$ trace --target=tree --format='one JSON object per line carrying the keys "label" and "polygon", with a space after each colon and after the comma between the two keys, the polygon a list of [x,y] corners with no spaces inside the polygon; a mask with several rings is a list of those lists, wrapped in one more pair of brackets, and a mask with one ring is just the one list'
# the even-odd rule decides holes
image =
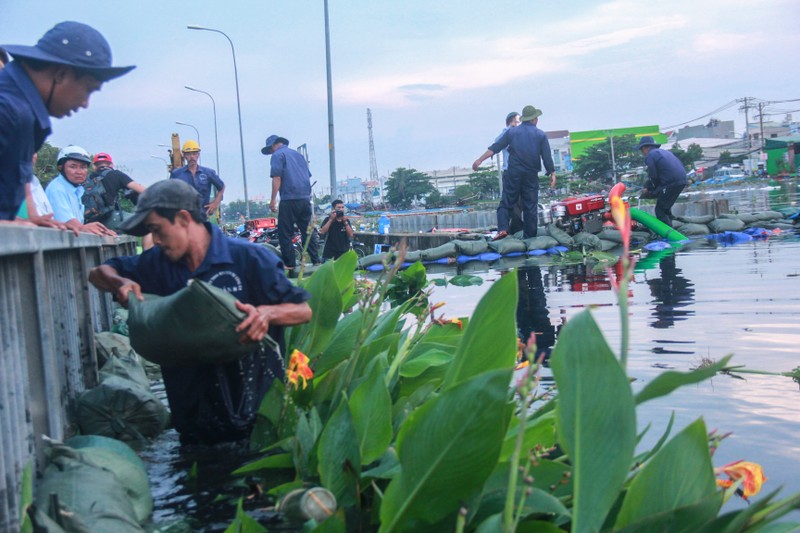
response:
{"label": "tree", "polygon": [[687,170],[693,168],[694,162],[701,159],[703,154],[702,148],[698,144],[694,143],[690,144],[687,150],[683,150],[678,143],[675,143],[670,150],[681,162]]}
{"label": "tree", "polygon": [[[574,163],[574,174],[582,179],[614,181],[612,166],[611,145],[610,138],[592,146],[578,159]],[[614,148],[614,161],[617,175],[642,165],[643,159],[635,148],[638,143],[634,135],[624,135],[613,138]]]}
{"label": "tree", "polygon": [[38,177],[44,186],[51,181],[54,177],[58,175],[57,162],[57,158],[60,148],[52,145],[48,142],[45,142],[37,153],[38,157],[34,170],[34,174]]}
{"label": "tree", "polygon": [[469,175],[469,184],[474,192],[482,200],[498,198],[500,190],[498,175],[496,170],[490,169],[482,169]]}
{"label": "tree", "polygon": [[735,164],[742,164],[743,160],[745,156],[743,155],[733,156],[727,149],[720,154],[718,162],[718,166],[727,166]]}
{"label": "tree", "polygon": [[401,208],[409,208],[414,200],[420,200],[429,194],[433,193],[435,189],[430,182],[429,176],[414,169],[402,168],[398,168],[393,172],[386,182],[386,201],[395,206]]}

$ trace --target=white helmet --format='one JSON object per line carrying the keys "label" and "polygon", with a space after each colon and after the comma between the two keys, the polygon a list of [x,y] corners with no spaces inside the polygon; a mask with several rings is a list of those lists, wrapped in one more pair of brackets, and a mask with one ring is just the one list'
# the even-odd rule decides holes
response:
{"label": "white helmet", "polygon": [[62,165],[65,161],[70,159],[87,163],[87,164],[91,164],[92,160],[88,152],[84,149],[78,146],[70,145],[61,149],[58,155],[57,161],[57,165]]}

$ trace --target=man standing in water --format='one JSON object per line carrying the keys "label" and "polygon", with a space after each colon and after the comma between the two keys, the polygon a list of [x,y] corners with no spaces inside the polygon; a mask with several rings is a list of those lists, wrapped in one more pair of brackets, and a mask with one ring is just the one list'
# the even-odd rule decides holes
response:
{"label": "man standing in water", "polygon": [[[228,239],[217,226],[203,221],[196,190],[179,180],[165,180],[148,187],[140,197],[135,214],[120,225],[121,231],[138,237],[151,232],[155,246],[136,256],[112,258],[90,272],[89,281],[99,289],[114,294],[115,299],[126,307],[131,297],[143,300],[143,293],[166,296],[182,290],[191,279],[203,280],[230,293],[238,299],[236,306],[247,315],[237,328],[241,343],[253,344],[252,354],[233,362],[182,367],[162,365],[162,373],[174,424],[184,444],[240,441],[249,437],[261,400],[274,381],[284,377],[284,327],[309,322],[312,313],[307,301],[311,295],[294,285],[284,276],[281,262],[265,248],[239,239]],[[280,353],[260,345],[266,334],[278,342]]]}
{"label": "man standing in water", "polygon": [[655,214],[658,219],[665,224],[672,228],[672,216],[671,209],[680,194],[688,182],[687,174],[683,165],[677,157],[670,151],[660,149],[660,144],[655,143],[652,136],[643,136],[636,148],[644,155],[649,179],[646,184],[643,197],[656,198]]}
{"label": "man standing in water", "polygon": [[551,177],[551,187],[555,186],[556,176],[548,139],[545,133],[537,127],[538,118],[543,112],[531,105],[523,107],[521,125],[507,130],[498,141],[491,145],[472,165],[473,170],[477,170],[482,162],[507,147],[509,151],[509,161],[508,176],[497,212],[498,232],[494,240],[505,238],[508,234],[511,214],[521,197],[522,201],[524,224],[524,238],[536,237],[538,218],[537,212],[539,187],[538,174],[544,161],[545,170]]}

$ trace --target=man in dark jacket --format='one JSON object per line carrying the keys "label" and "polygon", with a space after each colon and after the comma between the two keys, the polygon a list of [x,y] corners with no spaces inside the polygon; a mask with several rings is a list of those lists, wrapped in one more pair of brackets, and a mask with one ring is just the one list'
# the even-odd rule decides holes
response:
{"label": "man in dark jacket", "polygon": [[660,149],[660,144],[655,143],[652,136],[643,136],[637,148],[645,157],[648,175],[648,181],[645,185],[644,197],[656,198],[655,215],[662,222],[672,227],[672,216],[671,209],[681,192],[688,183],[686,171],[679,159],[670,151]]}

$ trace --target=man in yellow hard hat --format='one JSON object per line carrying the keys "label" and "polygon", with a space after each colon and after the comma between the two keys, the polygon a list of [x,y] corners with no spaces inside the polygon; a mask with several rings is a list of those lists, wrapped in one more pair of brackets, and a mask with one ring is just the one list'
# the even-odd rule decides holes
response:
{"label": "man in yellow hard hat", "polygon": [[[199,193],[199,206],[205,220],[216,211],[222,201],[225,185],[213,169],[198,165],[201,148],[195,140],[187,140],[182,147],[182,154],[187,164],[171,172],[170,179],[178,179],[187,183],[195,188]],[[209,201],[211,197],[211,190],[212,186],[217,190],[213,200]]]}

